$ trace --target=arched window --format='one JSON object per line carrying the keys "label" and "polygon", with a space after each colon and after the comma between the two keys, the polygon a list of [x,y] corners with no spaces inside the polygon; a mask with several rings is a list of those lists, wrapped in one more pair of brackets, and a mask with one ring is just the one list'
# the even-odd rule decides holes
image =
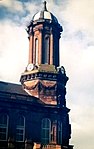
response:
{"label": "arched window", "polygon": [[48,36],[44,38],[44,42],[43,55],[43,64],[49,64],[50,54],[50,38]]}
{"label": "arched window", "polygon": [[8,123],[9,119],[8,115],[5,114],[3,115],[4,114],[0,115],[0,140],[7,140],[8,132]]}
{"label": "arched window", "polygon": [[39,54],[38,51],[39,53],[38,48],[38,39],[36,37],[35,42],[35,64],[38,64],[38,58]]}
{"label": "arched window", "polygon": [[16,121],[16,141],[22,141],[20,142],[24,141],[25,133],[25,120],[24,116],[19,116]]}
{"label": "arched window", "polygon": [[50,141],[50,139],[51,135],[50,137],[51,131],[51,122],[48,118],[44,118],[42,121],[42,132],[41,137],[43,145],[44,144],[48,144]]}

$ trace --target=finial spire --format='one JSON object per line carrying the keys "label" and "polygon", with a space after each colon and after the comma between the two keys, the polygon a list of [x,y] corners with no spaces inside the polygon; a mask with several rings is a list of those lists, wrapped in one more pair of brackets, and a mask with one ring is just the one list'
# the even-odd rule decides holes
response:
{"label": "finial spire", "polygon": [[46,3],[48,2],[44,1],[43,3],[44,5],[44,11],[47,11]]}

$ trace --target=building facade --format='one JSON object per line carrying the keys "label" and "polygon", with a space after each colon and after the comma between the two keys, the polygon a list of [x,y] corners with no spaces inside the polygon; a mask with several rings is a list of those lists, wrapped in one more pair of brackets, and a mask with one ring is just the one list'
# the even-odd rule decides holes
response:
{"label": "building facade", "polygon": [[22,85],[13,84],[4,82],[0,82],[0,148],[29,149],[73,149],[73,145],[69,145],[69,140],[71,137],[71,125],[69,122],[69,111],[71,110],[66,107],[66,97],[65,99],[66,91],[66,85],[68,78],[66,75],[65,69],[63,66],[59,67],[59,41],[61,33],[63,30],[56,17],[52,13],[48,11],[46,6],[46,2],[44,2],[44,7],[42,10],[35,14],[27,27],[27,32],[29,36],[29,55],[28,62],[27,66],[25,70],[21,75],[20,81]]}

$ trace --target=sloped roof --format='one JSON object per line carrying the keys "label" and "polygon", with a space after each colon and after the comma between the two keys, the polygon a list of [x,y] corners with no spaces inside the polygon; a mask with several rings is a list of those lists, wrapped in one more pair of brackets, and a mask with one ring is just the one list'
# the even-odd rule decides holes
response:
{"label": "sloped roof", "polygon": [[[57,110],[55,109],[59,110],[61,109],[62,111],[62,109],[55,105],[46,104],[39,99],[39,98],[32,96],[29,95],[23,90],[21,85],[20,84],[16,84],[7,82],[4,82],[0,81],[0,97],[3,97],[5,98],[5,100],[2,99],[4,98],[0,98],[0,100],[4,101],[6,101],[4,100],[8,101],[16,102],[17,100],[18,104],[20,102],[25,104],[36,105],[42,107],[51,108],[53,110]],[[68,108],[64,107],[62,107],[64,111],[65,111],[69,112],[70,110]],[[5,97],[9,97],[8,100]],[[16,98],[13,98],[13,94],[14,96]],[[10,101],[9,99],[10,97]],[[10,96],[7,96],[8,95]]]}
{"label": "sloped roof", "polygon": [[28,97],[28,101],[30,101],[34,103],[35,105],[35,103],[38,104],[42,104],[43,105],[44,104],[39,98],[32,96],[29,95],[25,92],[20,84],[16,84],[7,82],[4,82],[0,81],[0,92],[4,93],[5,95],[5,93],[12,94],[16,94],[17,95],[26,97],[26,101]]}
{"label": "sloped roof", "polygon": [[29,95],[21,88],[23,87],[19,84],[17,84],[5,82],[0,81],[0,91],[4,92],[13,93],[25,95]]}

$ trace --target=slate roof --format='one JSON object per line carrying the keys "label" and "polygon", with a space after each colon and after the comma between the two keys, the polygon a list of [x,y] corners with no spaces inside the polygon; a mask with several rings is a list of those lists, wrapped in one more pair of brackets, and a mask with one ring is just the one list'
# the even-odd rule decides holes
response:
{"label": "slate roof", "polygon": [[17,84],[5,82],[0,81],[0,91],[4,92],[13,93],[25,95],[29,95],[21,88],[23,87],[19,84]]}
{"label": "slate roof", "polygon": [[[23,104],[22,103],[30,105],[30,106],[33,105],[39,106],[40,108],[42,107],[46,107],[47,109],[49,108],[53,110],[61,110],[59,109],[63,110],[62,109],[55,105],[52,105],[46,104],[39,99],[39,98],[32,96],[29,95],[23,90],[21,85],[20,84],[16,84],[7,82],[4,82],[0,81],[0,102],[3,101],[3,102],[5,101],[14,102],[12,103],[17,102],[19,105],[19,103]],[[70,110],[68,108],[64,107],[63,109],[65,112],[69,112]],[[37,107],[36,110],[38,110]]]}
{"label": "slate roof", "polygon": [[40,100],[39,99],[39,98],[32,96],[29,95],[25,92],[20,84],[16,84],[7,82],[4,82],[0,81],[0,92],[4,94],[12,94],[16,95],[16,99],[18,99],[18,96],[17,95],[26,97],[26,101],[28,98],[28,101],[30,101],[34,103],[41,104],[45,104]]}

